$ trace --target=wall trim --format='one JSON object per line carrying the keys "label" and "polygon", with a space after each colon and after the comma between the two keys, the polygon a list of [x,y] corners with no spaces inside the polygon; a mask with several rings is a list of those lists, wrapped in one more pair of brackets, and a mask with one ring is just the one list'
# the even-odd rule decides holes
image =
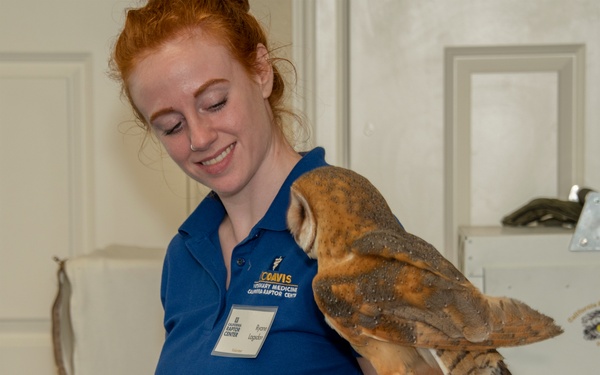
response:
{"label": "wall trim", "polygon": [[311,0],[293,0],[293,43],[295,47],[293,58],[297,68],[300,81],[305,82],[299,89],[298,100],[295,104],[306,116],[312,127],[314,145],[323,146],[327,151],[327,159],[332,164],[349,167],[350,157],[349,91],[350,79],[349,4],[348,0],[321,1]]}
{"label": "wall trim", "polygon": [[585,73],[585,45],[550,45],[542,46],[451,47],[445,50],[445,120],[445,198],[445,239],[446,255],[453,261],[457,261],[458,227],[471,225],[470,211],[471,151],[470,135],[471,127],[471,78],[473,74],[484,73],[547,72],[555,72],[558,76],[558,171],[557,190],[561,196],[567,196],[571,185],[583,182],[584,164],[583,136],[584,126]]}

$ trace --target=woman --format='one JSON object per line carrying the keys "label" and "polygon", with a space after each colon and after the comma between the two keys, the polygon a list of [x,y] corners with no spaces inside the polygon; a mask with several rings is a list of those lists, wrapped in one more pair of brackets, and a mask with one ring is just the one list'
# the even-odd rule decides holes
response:
{"label": "woman", "polygon": [[287,229],[285,218],[291,183],[304,172],[326,164],[323,149],[316,149],[301,157],[284,137],[282,97],[285,85],[270,57],[266,37],[257,20],[250,14],[248,0],[150,0],[145,7],[128,11],[126,22],[114,49],[112,67],[140,121],[161,141],[170,156],[186,174],[213,190],[182,225],[169,246],[164,264],[161,293],[165,314],[166,337],[156,374],[280,373],[286,374],[361,374],[361,365],[367,372],[373,370],[362,358],[359,365],[349,345],[327,326],[313,299],[311,284],[317,265],[302,252]]}

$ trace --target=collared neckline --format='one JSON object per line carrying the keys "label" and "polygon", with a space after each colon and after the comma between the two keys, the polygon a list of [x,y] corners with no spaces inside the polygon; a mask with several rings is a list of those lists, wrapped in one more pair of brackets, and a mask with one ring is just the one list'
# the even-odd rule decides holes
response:
{"label": "collared neckline", "polygon": [[[287,230],[286,214],[290,198],[290,188],[293,182],[303,174],[315,168],[328,165],[325,161],[325,149],[318,147],[302,155],[303,156],[294,167],[282,185],[266,213],[250,232],[249,237],[254,236],[257,231],[261,229],[280,231]],[[212,190],[202,201],[199,205],[190,215],[179,228],[179,232],[185,236],[204,236],[208,237],[217,231],[226,213],[225,209],[218,195]]]}

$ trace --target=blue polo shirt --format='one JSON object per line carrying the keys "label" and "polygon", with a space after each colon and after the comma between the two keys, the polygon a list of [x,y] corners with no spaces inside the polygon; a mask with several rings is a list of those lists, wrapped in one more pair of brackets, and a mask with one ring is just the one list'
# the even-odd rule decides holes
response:
{"label": "blue polo shirt", "polygon": [[[182,225],[168,248],[163,269],[161,297],[165,313],[166,338],[156,371],[160,375],[213,374],[314,374],[341,375],[362,374],[350,345],[326,324],[314,301],[311,282],[317,271],[317,262],[309,258],[296,244],[286,226],[286,213],[289,202],[290,186],[301,174],[326,164],[323,149],[317,148],[305,155],[296,165],[282,186],[267,212],[243,241],[233,249],[230,285],[226,290],[226,273],[218,236],[218,228],[226,213],[222,204],[215,194],[209,194]],[[277,311],[268,334],[256,358],[233,358],[211,354],[222,332],[233,305],[259,306],[277,306]]]}

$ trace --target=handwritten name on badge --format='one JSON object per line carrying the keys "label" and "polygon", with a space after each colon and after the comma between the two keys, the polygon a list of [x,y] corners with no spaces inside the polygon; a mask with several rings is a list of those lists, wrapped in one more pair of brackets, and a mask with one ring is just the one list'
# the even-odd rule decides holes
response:
{"label": "handwritten name on badge", "polygon": [[218,356],[248,358],[253,358],[257,357],[268,334],[277,311],[277,307],[263,306],[255,306],[233,305],[229,313],[227,320],[216,345],[211,355]]}

